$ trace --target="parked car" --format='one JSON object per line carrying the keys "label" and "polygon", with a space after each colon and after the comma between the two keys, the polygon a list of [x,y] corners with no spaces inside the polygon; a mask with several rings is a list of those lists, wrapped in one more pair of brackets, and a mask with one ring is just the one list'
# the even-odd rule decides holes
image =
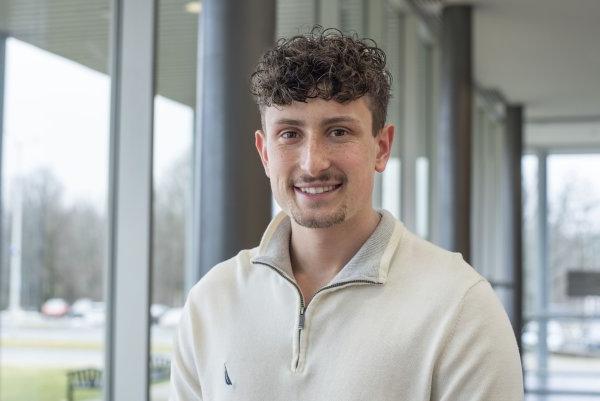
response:
{"label": "parked car", "polygon": [[158,324],[160,319],[169,309],[169,307],[165,305],[161,304],[152,304],[150,308],[151,324]]}
{"label": "parked car", "polygon": [[84,321],[89,325],[94,326],[101,326],[105,324],[106,317],[105,306],[105,302],[91,302],[91,308],[87,311],[83,317]]}
{"label": "parked car", "polygon": [[69,311],[69,307],[68,303],[64,300],[60,298],[51,298],[46,301],[42,306],[41,311],[43,315],[50,317],[62,317],[66,315]]}
{"label": "parked car", "polygon": [[93,301],[88,298],[80,298],[72,304],[70,310],[69,315],[75,317],[83,317],[92,310],[93,306]]}
{"label": "parked car", "polygon": [[166,312],[162,315],[159,321],[160,326],[167,327],[174,327],[178,325],[182,312],[182,308],[171,308]]}

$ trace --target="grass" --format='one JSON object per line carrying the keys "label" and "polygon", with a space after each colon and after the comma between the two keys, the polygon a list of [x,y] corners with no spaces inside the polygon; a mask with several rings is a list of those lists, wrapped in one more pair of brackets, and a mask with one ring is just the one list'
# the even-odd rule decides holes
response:
{"label": "grass", "polygon": [[20,339],[12,338],[10,339],[2,339],[0,342],[0,347],[5,348],[36,348],[71,349],[94,350],[103,350],[103,344],[99,342],[86,341],[60,340],[34,339]]}
{"label": "grass", "polygon": [[[14,338],[6,339],[7,338],[0,340],[0,348],[42,348],[65,349],[98,350],[104,350],[104,343],[88,341],[90,342],[83,341],[63,340],[31,339],[18,339]],[[152,344],[151,349],[151,353],[171,353],[172,349],[172,344]]]}
{"label": "grass", "polygon": [[[67,396],[66,388],[67,384],[66,369],[52,368],[35,368],[13,367],[3,366],[0,372],[0,399],[9,401],[61,401],[66,400]],[[101,399],[102,393],[98,390],[76,390],[74,394],[77,401]]]}

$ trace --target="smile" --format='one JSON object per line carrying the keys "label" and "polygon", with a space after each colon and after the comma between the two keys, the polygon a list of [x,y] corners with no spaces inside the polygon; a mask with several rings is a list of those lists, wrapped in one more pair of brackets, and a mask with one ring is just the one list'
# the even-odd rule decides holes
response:
{"label": "smile", "polygon": [[304,194],[314,195],[326,193],[331,192],[336,190],[342,186],[341,184],[336,184],[338,185],[321,186],[309,187],[295,187],[296,190]]}

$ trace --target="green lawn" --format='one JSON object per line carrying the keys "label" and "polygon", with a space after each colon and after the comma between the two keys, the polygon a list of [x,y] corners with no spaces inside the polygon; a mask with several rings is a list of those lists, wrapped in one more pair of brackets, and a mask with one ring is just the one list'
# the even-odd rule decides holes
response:
{"label": "green lawn", "polygon": [[[2,366],[0,373],[0,399],[4,401],[65,401],[67,396],[66,389],[66,370],[58,368],[21,368]],[[75,400],[80,401],[101,399],[101,393],[97,390],[75,390]]]}

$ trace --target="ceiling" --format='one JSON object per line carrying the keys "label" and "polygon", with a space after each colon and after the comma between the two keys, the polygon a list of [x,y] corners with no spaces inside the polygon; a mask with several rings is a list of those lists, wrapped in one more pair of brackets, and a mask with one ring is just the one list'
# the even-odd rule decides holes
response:
{"label": "ceiling", "polygon": [[[4,32],[13,37],[106,74],[110,71],[109,47],[112,0],[83,1],[65,0],[0,0],[0,32]],[[158,4],[157,77],[156,82],[158,94],[192,107],[195,107],[198,15],[185,11],[189,0],[159,0]]]}
{"label": "ceiling", "polygon": [[[600,121],[600,0],[475,0],[468,2],[474,5],[474,68],[476,81],[483,86],[499,89],[509,102],[524,104],[528,121],[536,122],[555,122]],[[444,3],[459,3],[453,0]]]}
{"label": "ceiling", "polygon": [[[474,4],[474,44],[475,78],[480,86],[499,90],[509,102],[525,104],[527,120],[535,122],[554,121],[600,121],[600,0],[472,0],[467,3]],[[110,1],[36,0],[0,0],[0,29],[17,38],[105,73],[109,70]],[[195,103],[197,23],[198,15],[184,11],[188,0],[159,0],[157,93],[193,107]],[[435,10],[443,0],[412,0]],[[454,0],[444,0],[444,4],[462,4],[467,2]]]}

